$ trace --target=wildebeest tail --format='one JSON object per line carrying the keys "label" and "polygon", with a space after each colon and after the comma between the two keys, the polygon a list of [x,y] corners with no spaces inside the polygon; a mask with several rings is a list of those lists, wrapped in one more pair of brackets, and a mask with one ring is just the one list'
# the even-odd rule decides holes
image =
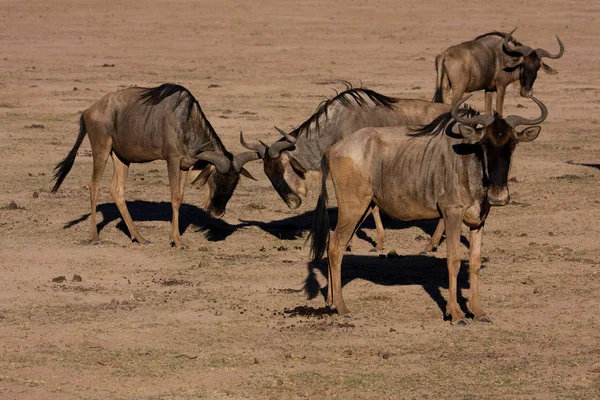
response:
{"label": "wildebeest tail", "polygon": [[53,178],[56,182],[51,192],[56,192],[71,169],[74,163],[78,150],[81,145],[84,138],[87,133],[85,122],[83,114],[80,119],[80,127],[79,134],[73,147],[63,161],[57,164],[54,170],[54,178]]}
{"label": "wildebeest tail", "polygon": [[313,214],[313,218],[310,235],[311,245],[310,257],[312,261],[322,259],[328,244],[330,229],[330,225],[327,207],[327,194],[326,181],[328,173],[328,169],[326,155],[321,162],[322,183],[321,192],[318,199],[317,206]]}
{"label": "wildebeest tail", "polygon": [[432,102],[439,103],[443,103],[442,86],[443,77],[444,73],[444,55],[437,55],[435,61],[435,66],[437,75],[436,78],[436,88]]}

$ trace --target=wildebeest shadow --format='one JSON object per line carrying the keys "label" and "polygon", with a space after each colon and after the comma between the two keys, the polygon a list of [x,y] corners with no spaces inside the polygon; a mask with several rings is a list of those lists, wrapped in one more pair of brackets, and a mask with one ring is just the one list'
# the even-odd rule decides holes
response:
{"label": "wildebeest shadow", "polygon": [[[207,212],[200,208],[189,204],[181,204],[179,227],[181,233],[185,232],[190,226],[198,227],[197,231],[205,231],[205,238],[210,241],[220,241],[225,239],[238,229],[247,225],[245,223],[234,225],[228,223],[221,219],[211,217]],[[155,202],[136,200],[127,202],[128,209],[134,221],[163,221],[170,222],[172,218],[172,208],[170,202]],[[120,218],[121,220],[116,227],[129,237],[129,232],[124,222],[121,218],[120,212],[114,203],[104,203],[97,206],[97,211],[102,214],[101,221],[96,225],[99,232],[108,224]],[[91,214],[87,213],[78,218],[68,222],[64,225],[63,229],[67,229],[75,225],[88,219]]]}
{"label": "wildebeest shadow", "polygon": [[582,166],[590,167],[593,168],[600,169],[600,164],[595,164],[579,163],[572,161],[567,161],[567,164]]}
{"label": "wildebeest shadow", "polygon": [[[310,230],[313,216],[313,211],[308,211],[298,215],[268,222],[240,219],[245,224],[258,227],[264,231],[280,239],[287,240],[294,240],[302,237],[304,233]],[[385,230],[406,229],[410,227],[417,227],[423,230],[427,234],[431,236],[435,230],[438,220],[424,220],[410,221],[406,222],[393,219],[381,212],[382,222]],[[368,216],[356,233],[357,238],[368,241],[374,248],[376,244],[375,239],[367,235],[363,229],[375,229],[374,220],[372,216]],[[337,223],[338,212],[336,207],[327,209],[330,221],[331,229],[333,229]],[[466,238],[461,235],[461,242],[468,247],[469,244]]]}
{"label": "wildebeest shadow", "polygon": [[[409,255],[391,259],[374,256],[354,255],[346,253],[343,258],[342,271],[342,287],[355,279],[364,279],[377,284],[391,286],[420,285],[437,304],[446,320],[445,312],[447,302],[441,293],[441,288],[448,289],[448,273],[446,260],[424,255]],[[327,286],[321,288],[316,278],[316,270],[326,277],[328,269],[327,258],[323,260],[314,261],[307,264],[308,273],[304,284],[304,290],[308,298],[312,299],[321,294],[326,300]],[[462,309],[467,312],[466,299],[460,295],[460,289],[469,287],[468,282],[468,263],[462,260],[458,278],[458,302]]]}

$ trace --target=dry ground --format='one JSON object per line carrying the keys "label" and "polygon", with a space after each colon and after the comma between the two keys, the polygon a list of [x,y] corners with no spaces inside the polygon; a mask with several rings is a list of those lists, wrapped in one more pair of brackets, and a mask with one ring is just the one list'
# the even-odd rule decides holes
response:
{"label": "dry ground", "polygon": [[[599,268],[600,152],[600,5],[591,1],[506,2],[483,5],[472,2],[328,1],[281,2],[181,1],[2,1],[0,9],[0,399],[143,398],[247,398],[584,399],[600,398]],[[325,303],[319,289],[326,287],[325,263],[307,268],[306,228],[316,201],[314,190],[300,209],[291,212],[276,195],[258,162],[248,166],[259,182],[241,181],[223,220],[211,220],[201,208],[205,188],[188,187],[183,214],[187,252],[168,247],[170,210],[165,163],[158,162],[131,167],[127,195],[135,221],[153,246],[131,244],[108,191],[112,167],[105,174],[100,206],[103,246],[88,245],[88,184],[92,162],[87,138],[71,173],[57,194],[49,194],[52,167],[65,156],[75,140],[79,113],[106,93],[133,85],[148,86],[174,81],[191,89],[230,151],[242,151],[236,135],[242,128],[249,139],[276,140],[275,124],[287,129],[299,125],[346,80],[390,95],[428,99],[434,94],[434,56],[448,46],[494,29],[507,31],[518,25],[518,40],[556,52],[555,33],[567,46],[564,58],[547,62],[561,72],[556,77],[540,73],[534,89],[551,111],[538,140],[518,147],[511,174],[512,205],[492,210],[484,237],[485,268],[482,272],[482,298],[494,323],[454,327],[442,317],[447,287],[443,246],[434,256],[417,256],[434,225],[387,222],[387,250],[395,249],[402,257],[390,260],[369,252],[374,231],[368,223],[344,264],[345,298],[354,315],[351,320],[317,313]],[[512,88],[507,95],[506,112],[532,116],[538,111]],[[469,292],[465,274],[460,275],[464,296]],[[473,98],[482,107],[483,95]],[[51,280],[65,275],[65,283]]]}

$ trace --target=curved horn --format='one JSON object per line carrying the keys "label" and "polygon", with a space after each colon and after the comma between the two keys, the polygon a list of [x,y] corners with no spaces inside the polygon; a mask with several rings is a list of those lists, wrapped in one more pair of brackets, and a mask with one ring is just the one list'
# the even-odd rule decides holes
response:
{"label": "curved horn", "polygon": [[563,44],[557,35],[556,34],[556,38],[558,42],[559,46],[559,52],[555,55],[550,54],[547,50],[540,48],[535,50],[537,54],[540,58],[544,57],[552,59],[556,59],[561,58],[564,53],[564,46]]}
{"label": "curved horn", "polygon": [[227,157],[221,153],[214,151],[206,151],[196,155],[196,159],[201,160],[207,161],[215,165],[216,169],[221,173],[226,173],[229,169],[231,165],[231,161]]}
{"label": "curved horn", "polygon": [[462,124],[474,126],[478,124],[485,126],[490,124],[495,120],[494,116],[490,115],[477,115],[470,118],[463,118],[458,114],[458,110],[461,105],[472,96],[472,93],[458,102],[451,110],[451,114],[454,120]]}
{"label": "curved horn", "polygon": [[268,152],[268,153],[271,158],[275,158],[279,157],[281,151],[289,149],[289,148],[294,147],[295,144],[290,142],[286,140],[282,140],[274,143],[269,147]]}
{"label": "curved horn", "polygon": [[262,157],[255,151],[248,151],[250,152],[245,152],[235,155],[232,162],[235,170],[237,171],[235,172],[240,172],[242,168],[246,163],[260,159]]}
{"label": "curved horn", "polygon": [[512,38],[512,33],[518,28],[515,28],[509,33],[504,37],[503,44],[502,46],[503,50],[507,50],[509,52],[518,53],[524,56],[530,54],[533,50],[531,47],[523,45],[519,46],[515,46],[510,43],[510,39]]}
{"label": "curved horn", "polygon": [[288,141],[293,144],[295,144],[297,140],[297,138],[291,135],[290,135],[279,128],[275,126],[273,127]]}
{"label": "curved horn", "polygon": [[265,144],[259,141],[259,143],[255,143],[249,144],[244,140],[242,131],[240,131],[240,144],[247,149],[257,152],[260,157],[260,158],[264,158],[264,156],[268,148]]}
{"label": "curved horn", "polygon": [[541,116],[536,119],[527,119],[523,117],[515,115],[510,115],[505,118],[506,123],[513,128],[515,128],[520,125],[536,125],[542,123],[546,119],[548,115],[548,111],[545,105],[539,100],[532,96],[529,97],[538,105],[541,110]]}

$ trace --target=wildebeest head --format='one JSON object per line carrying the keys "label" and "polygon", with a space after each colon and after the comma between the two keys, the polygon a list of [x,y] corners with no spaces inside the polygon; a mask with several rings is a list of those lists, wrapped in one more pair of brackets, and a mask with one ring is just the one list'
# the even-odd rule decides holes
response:
{"label": "wildebeest head", "polygon": [[[481,145],[486,178],[488,183],[488,200],[491,205],[501,206],[507,204],[510,198],[507,181],[510,165],[511,157],[517,142],[527,142],[535,140],[540,133],[541,127],[536,125],[547,119],[548,111],[544,104],[533,96],[529,97],[541,108],[541,116],[535,119],[528,119],[518,116],[512,115],[502,118],[497,115],[479,115],[469,118],[461,117],[457,112],[460,105],[472,96],[470,94],[454,106],[451,112],[452,116],[458,123],[458,130],[464,138]],[[516,127],[522,125],[529,127],[517,132]],[[478,124],[482,127],[477,128]]]}
{"label": "wildebeest head", "polygon": [[240,135],[240,141],[243,146],[256,152],[263,161],[264,171],[279,195],[291,209],[296,209],[301,205],[302,199],[306,194],[305,170],[288,151],[294,147],[296,142],[296,138],[276,128],[284,137],[281,140],[274,143],[269,146],[262,142],[249,144],[244,140],[242,135]]}
{"label": "wildebeest head", "polygon": [[206,161],[211,164],[206,166],[193,182],[201,181],[201,185],[208,184],[209,191],[207,201],[205,207],[211,216],[216,217],[222,217],[225,213],[227,203],[232,196],[233,192],[238,184],[240,175],[256,180],[243,166],[246,162],[259,159],[255,152],[246,152],[233,156],[227,152],[225,154],[214,151],[202,151],[195,157],[200,161]]}
{"label": "wildebeest head", "polygon": [[520,80],[521,88],[520,95],[523,97],[528,97],[532,95],[533,91],[532,87],[537,76],[538,71],[541,67],[546,73],[553,74],[557,74],[557,71],[546,64],[542,60],[543,57],[554,59],[561,58],[564,52],[564,47],[558,36],[556,36],[560,49],[557,54],[550,54],[547,50],[540,48],[534,50],[531,47],[523,45],[516,45],[511,42],[512,34],[516,28],[504,37],[502,48],[505,54],[513,57],[511,62],[506,65],[507,69],[521,68]]}

